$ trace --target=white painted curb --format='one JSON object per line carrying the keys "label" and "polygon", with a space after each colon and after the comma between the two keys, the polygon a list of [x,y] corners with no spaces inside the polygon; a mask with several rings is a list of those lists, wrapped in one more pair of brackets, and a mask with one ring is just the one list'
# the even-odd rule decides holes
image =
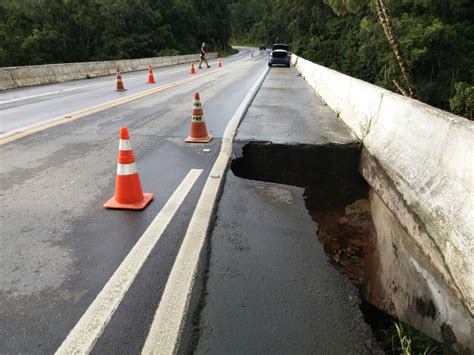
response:
{"label": "white painted curb", "polygon": [[226,172],[232,153],[232,143],[239,124],[262,84],[269,70],[268,67],[251,89],[231,119],[225,130],[219,155],[211,170],[189,225],[187,231],[171,272],[144,346],[141,354],[173,354],[177,352],[191,297],[199,262],[199,258],[207,236],[216,205],[217,198],[223,184],[223,178]]}

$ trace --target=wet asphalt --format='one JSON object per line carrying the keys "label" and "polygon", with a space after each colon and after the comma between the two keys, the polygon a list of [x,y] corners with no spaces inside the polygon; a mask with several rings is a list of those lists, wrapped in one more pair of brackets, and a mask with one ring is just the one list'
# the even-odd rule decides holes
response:
{"label": "wet asphalt", "polygon": [[[200,168],[203,172],[152,252],[93,349],[94,353],[139,353],[142,347],[169,273],[204,183],[220,148],[220,138],[228,122],[250,88],[266,68],[264,57],[250,58],[249,53],[232,58],[236,66],[222,70],[212,67],[216,74],[57,126],[0,146],[0,203],[0,353],[51,353],[56,350],[191,168]],[[11,102],[0,109],[1,130],[43,120],[64,111],[70,112],[79,100],[86,106],[96,104],[96,97],[109,98],[118,94],[105,85],[94,87],[93,93],[83,89]],[[142,212],[105,210],[102,206],[114,193],[119,127],[128,126],[144,192],[155,192],[155,200]],[[208,129],[216,138],[208,144],[190,145],[183,142],[189,131],[193,95],[196,90],[200,92]],[[38,95],[82,83],[76,82],[47,87],[26,88],[24,96]],[[22,97],[21,91],[0,93],[0,102]],[[179,80],[184,73],[170,74],[169,81]],[[93,79],[82,82],[89,84]]]}
{"label": "wet asphalt", "polygon": [[[39,86],[18,88],[0,92],[0,133],[28,125],[37,123],[53,117],[58,117],[116,99],[125,97],[182,79],[189,78],[190,64],[186,64],[154,68],[154,75],[156,84],[147,84],[148,70],[122,73],[122,78],[126,91],[119,92],[115,90],[115,75],[102,76],[85,80],[76,80],[63,83],[48,84]],[[224,66],[248,57],[248,51],[243,51],[235,55],[224,59]],[[214,71],[217,67],[217,60],[213,59],[208,61]],[[208,70],[199,70],[195,62],[197,75]]]}
{"label": "wet asphalt", "polygon": [[[220,149],[220,138],[228,122],[250,88],[266,68],[265,55],[252,58],[246,52],[229,59],[237,65],[207,77],[25,137],[0,147],[0,353],[51,353],[56,350],[191,168],[204,170],[148,258],[92,350],[94,354],[135,354],[140,352],[172,266],[205,181]],[[358,307],[360,300],[356,290],[330,266],[315,236],[317,226],[308,215],[301,188],[238,178],[229,169],[217,212],[214,229],[209,239],[208,267],[201,307],[196,314],[195,352],[210,354],[257,354],[276,353],[361,354],[377,352],[372,335]],[[250,141],[274,142],[281,144],[345,144],[355,142],[349,132],[293,69],[272,68],[239,129],[236,141],[235,157],[241,154],[240,147]],[[117,98],[119,94],[109,87],[110,77],[0,92],[0,132]],[[119,129],[128,126],[144,191],[156,193],[154,201],[142,212],[104,210],[101,205],[113,195]],[[194,91],[200,92],[209,133],[217,137],[208,144],[190,145],[183,142],[188,133]],[[158,85],[188,77],[186,65],[163,69]],[[128,81],[126,73],[124,80],[130,94],[151,88],[139,79]],[[146,72],[128,75],[146,79]]]}

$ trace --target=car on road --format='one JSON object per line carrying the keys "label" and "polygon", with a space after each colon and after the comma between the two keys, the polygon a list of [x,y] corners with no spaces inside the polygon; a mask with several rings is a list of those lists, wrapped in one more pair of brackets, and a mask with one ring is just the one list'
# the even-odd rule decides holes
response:
{"label": "car on road", "polygon": [[264,44],[260,44],[259,46],[259,50],[262,51],[262,50],[266,50],[266,46]]}
{"label": "car on road", "polygon": [[273,65],[283,65],[289,67],[290,67],[291,57],[291,52],[289,52],[289,46],[285,44],[274,44],[271,51],[269,55],[268,66],[270,67]]}

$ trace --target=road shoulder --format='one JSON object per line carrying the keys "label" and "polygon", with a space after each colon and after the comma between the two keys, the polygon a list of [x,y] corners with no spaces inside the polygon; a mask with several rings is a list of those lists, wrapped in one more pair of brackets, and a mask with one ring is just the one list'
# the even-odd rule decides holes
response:
{"label": "road shoulder", "polygon": [[[377,352],[377,347],[370,328],[364,321],[359,306],[361,301],[357,291],[344,276],[340,275],[329,263],[322,247],[316,237],[317,226],[312,220],[306,208],[303,188],[240,178],[228,169],[222,195],[218,207],[215,226],[209,239],[207,280],[202,299],[202,309],[196,331],[195,352],[199,354],[244,353],[345,353],[362,354]],[[355,141],[347,129],[327,107],[301,81],[293,71],[271,70],[240,126],[234,146],[234,159],[242,158],[241,148],[252,141],[268,145],[354,145]],[[275,88],[283,84],[294,91],[284,97]]]}

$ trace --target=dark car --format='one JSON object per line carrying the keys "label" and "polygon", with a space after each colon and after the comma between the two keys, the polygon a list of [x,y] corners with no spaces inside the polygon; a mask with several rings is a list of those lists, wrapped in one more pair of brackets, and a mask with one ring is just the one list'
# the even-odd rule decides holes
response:
{"label": "dark car", "polygon": [[262,51],[262,50],[266,50],[266,46],[264,44],[260,44],[259,46],[259,50]]}
{"label": "dark car", "polygon": [[275,44],[272,46],[272,50],[269,56],[268,66],[270,67],[273,65],[283,65],[289,67],[290,67],[291,57],[291,52],[289,52],[289,48],[288,45],[284,44]]}

